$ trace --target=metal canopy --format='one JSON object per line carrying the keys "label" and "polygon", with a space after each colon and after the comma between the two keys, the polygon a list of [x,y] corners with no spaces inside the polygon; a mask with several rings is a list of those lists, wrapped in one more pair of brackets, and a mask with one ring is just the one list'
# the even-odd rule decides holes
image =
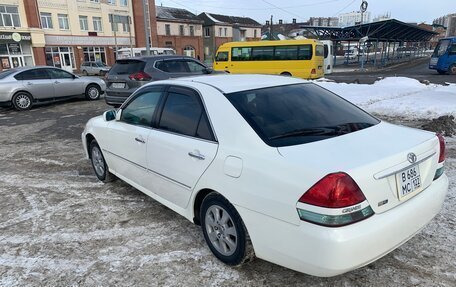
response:
{"label": "metal canopy", "polygon": [[412,42],[429,41],[432,37],[438,33],[426,30],[415,25],[405,23],[394,19],[382,21],[340,28],[341,27],[324,27],[304,26],[300,26],[301,29],[304,29],[311,33],[321,40],[346,41],[358,41],[363,37],[368,36],[369,40],[388,41],[401,41]]}

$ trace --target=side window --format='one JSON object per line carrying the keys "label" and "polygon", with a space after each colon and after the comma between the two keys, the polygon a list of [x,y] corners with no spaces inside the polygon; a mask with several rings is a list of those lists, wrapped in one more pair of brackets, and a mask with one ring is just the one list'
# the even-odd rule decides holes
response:
{"label": "side window", "polygon": [[186,62],[188,66],[189,71],[193,73],[203,73],[204,70],[206,70],[206,67],[203,65],[194,61],[186,61]]}
{"label": "side window", "polygon": [[153,115],[155,111],[162,93],[162,88],[161,87],[146,91],[144,93],[140,94],[133,99],[126,107],[122,109],[121,120],[123,122],[130,124],[150,127],[152,123]]}
{"label": "side window", "polygon": [[171,89],[165,103],[163,109],[159,125],[159,128],[165,130],[189,136],[197,137],[209,140],[213,140],[213,137],[207,117],[203,108],[196,95],[185,92],[179,92],[179,89]]}
{"label": "side window", "polygon": [[252,60],[272,60],[274,55],[274,47],[272,46],[268,47],[253,47],[252,50]]}
{"label": "side window", "polygon": [[39,80],[50,79],[50,75],[47,73],[46,69],[35,69],[31,70],[25,71],[15,76],[16,79],[19,80]]}
{"label": "side window", "polygon": [[449,54],[452,55],[456,55],[456,44],[452,44],[449,49]]}
{"label": "side window", "polygon": [[185,61],[179,60],[166,60],[168,61],[163,61],[157,62],[156,67],[158,69],[165,72],[174,73],[188,73],[188,66]]}
{"label": "side window", "polygon": [[248,47],[240,48],[235,48],[232,48],[232,53],[231,60],[234,61],[249,61],[251,58],[251,54],[252,48]]}
{"label": "side window", "polygon": [[277,46],[275,49],[275,54],[274,56],[275,60],[295,60],[297,59],[298,47],[296,46]]}
{"label": "side window", "polygon": [[72,79],[73,77],[73,75],[65,71],[56,69],[49,69],[50,72],[53,79]]}
{"label": "side window", "polygon": [[310,45],[301,45],[300,47],[299,45],[298,56],[298,60],[308,60],[312,59],[312,46]]}
{"label": "side window", "polygon": [[228,61],[228,52],[218,52],[216,58],[216,62],[223,62]]}

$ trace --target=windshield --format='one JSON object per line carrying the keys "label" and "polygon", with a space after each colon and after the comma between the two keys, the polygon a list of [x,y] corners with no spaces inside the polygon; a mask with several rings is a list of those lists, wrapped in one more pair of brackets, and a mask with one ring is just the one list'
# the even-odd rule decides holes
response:
{"label": "windshield", "polygon": [[137,72],[144,71],[145,63],[145,62],[138,60],[133,60],[128,59],[124,60],[117,60],[116,62],[110,71],[110,75],[129,75]]}
{"label": "windshield", "polygon": [[227,94],[227,98],[262,139],[267,144],[275,147],[295,145],[322,140],[350,133],[370,127],[379,123],[378,120],[342,98],[314,84],[306,83],[302,84],[289,85]]}
{"label": "windshield", "polygon": [[439,57],[445,54],[447,50],[450,43],[450,40],[441,40],[436,47],[432,56],[433,57]]}

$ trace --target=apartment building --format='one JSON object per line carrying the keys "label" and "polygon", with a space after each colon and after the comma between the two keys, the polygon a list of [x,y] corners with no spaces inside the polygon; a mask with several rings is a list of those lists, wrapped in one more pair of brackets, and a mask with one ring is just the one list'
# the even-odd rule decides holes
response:
{"label": "apartment building", "polygon": [[44,34],[41,30],[39,20],[34,11],[36,11],[36,4],[30,1],[14,0],[1,0],[0,5],[0,71],[6,69],[29,65],[41,65],[45,64],[44,53],[45,41]]}
{"label": "apartment building", "polygon": [[257,41],[261,39],[261,31],[262,25],[250,18],[246,17],[242,17],[222,15],[204,12],[198,15],[198,18],[204,22],[203,25],[204,61],[209,64],[213,61],[218,47],[224,43],[234,41]]}
{"label": "apartment building", "polygon": [[133,15],[131,0],[23,0],[37,3],[37,5],[41,27],[44,32],[46,65],[59,67],[71,71],[78,71],[81,63],[85,61],[100,61],[112,66],[115,60],[115,49],[134,45],[134,39],[135,35],[133,27],[130,23]]}
{"label": "apartment building", "polygon": [[179,54],[201,59],[203,56],[203,41],[202,37],[203,25],[203,21],[190,12],[184,9],[175,8],[160,6],[156,6],[157,43],[155,44],[159,47],[169,47],[175,49],[177,54]]}
{"label": "apartment building", "polygon": [[352,26],[360,24],[370,23],[371,21],[371,13],[369,12],[362,13],[358,11],[352,11],[354,12],[344,13],[339,15],[339,26],[342,27]]}

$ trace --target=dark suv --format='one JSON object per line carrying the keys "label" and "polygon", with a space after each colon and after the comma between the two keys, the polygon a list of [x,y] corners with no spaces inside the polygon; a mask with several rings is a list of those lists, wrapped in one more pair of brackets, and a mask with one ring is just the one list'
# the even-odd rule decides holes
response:
{"label": "dark suv", "polygon": [[183,56],[150,56],[117,60],[105,78],[107,88],[105,98],[107,104],[115,106],[119,106],[139,87],[146,84],[151,81],[196,75],[211,74],[212,70],[194,58]]}

